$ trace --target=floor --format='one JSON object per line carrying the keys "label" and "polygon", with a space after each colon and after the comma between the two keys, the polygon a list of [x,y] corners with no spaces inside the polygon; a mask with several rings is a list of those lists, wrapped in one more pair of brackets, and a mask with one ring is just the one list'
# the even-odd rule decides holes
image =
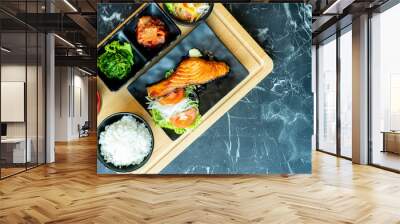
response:
{"label": "floor", "polygon": [[197,176],[186,177],[178,176],[145,176],[141,177],[124,175],[116,176],[97,176],[96,171],[96,138],[87,138],[68,144],[58,144],[55,164],[40,167],[0,181],[0,223],[178,223],[386,223],[400,223],[400,175],[372,167],[353,165],[347,160],[341,159],[316,151],[313,156],[313,175],[297,175],[288,177],[276,176],[239,176],[229,177],[219,176],[215,177]]}
{"label": "floor", "polygon": [[373,163],[379,165],[391,168],[392,169],[399,170],[400,172],[400,155],[398,154],[393,153],[389,152],[381,152],[380,150],[376,150],[373,154]]}
{"label": "floor", "polygon": [[[19,165],[19,167],[14,167],[0,168],[1,170],[1,178],[4,178],[15,174],[18,173],[25,171],[25,165]],[[37,165],[35,164],[29,164],[28,162],[27,167],[27,169],[30,169]]]}
{"label": "floor", "polygon": [[25,170],[25,166],[24,168],[0,168],[1,170],[1,176],[2,178],[5,177],[21,172]]}

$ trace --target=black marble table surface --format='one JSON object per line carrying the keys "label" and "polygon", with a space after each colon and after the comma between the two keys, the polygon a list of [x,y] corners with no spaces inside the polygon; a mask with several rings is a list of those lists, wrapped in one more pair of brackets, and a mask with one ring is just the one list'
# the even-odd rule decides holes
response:
{"label": "black marble table surface", "polygon": [[[271,57],[274,62],[274,68],[272,73],[260,83],[237,104],[164,169],[160,174],[254,174],[311,173],[311,138],[313,130],[313,96],[311,90],[311,6],[299,3],[273,3],[267,4],[254,3],[252,4],[225,4],[227,8],[238,21]],[[138,4],[98,4],[98,40],[104,38],[112,29],[137,8]],[[99,174],[114,173],[97,161],[97,170]]]}

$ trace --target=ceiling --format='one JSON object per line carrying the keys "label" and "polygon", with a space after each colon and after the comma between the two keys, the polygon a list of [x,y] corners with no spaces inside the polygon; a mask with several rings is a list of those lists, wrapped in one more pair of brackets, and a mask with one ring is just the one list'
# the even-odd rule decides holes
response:
{"label": "ceiling", "polygon": [[312,31],[313,37],[313,43],[316,44],[327,38],[335,33],[339,30],[351,24],[354,17],[357,17],[362,14],[367,12],[372,11],[378,8],[391,0],[310,0],[306,2],[313,5]]}
{"label": "ceiling", "polygon": [[[58,56],[65,56],[74,57],[76,62],[86,60],[83,66],[94,72],[96,68],[96,50],[96,27],[97,23],[96,16],[96,0],[0,0],[0,21],[2,33],[2,46],[8,47],[6,48],[12,51],[6,55],[10,58],[24,58],[27,54],[29,59],[36,54],[37,48],[35,44],[30,42],[37,42],[32,39],[37,33],[52,32],[56,33],[55,44],[56,63],[66,63],[67,58]],[[26,40],[24,35],[19,34],[26,31],[28,32]],[[30,32],[35,33],[35,35],[28,34]],[[25,45],[25,41],[28,41],[28,45]],[[86,63],[89,59],[90,63]]]}
{"label": "ceiling", "polygon": [[16,64],[20,63],[24,63],[27,61],[28,64],[32,63],[33,64],[37,64],[38,56],[40,61],[41,59],[40,57],[44,55],[44,35],[36,33],[29,33],[25,36],[18,33],[2,33],[1,38],[2,46],[11,52],[6,53],[2,51],[2,62]]}
{"label": "ceiling", "polygon": [[[25,38],[18,37],[18,33],[27,31],[54,32],[59,36],[55,40],[57,61],[61,64],[67,64],[71,62],[77,63],[82,62],[82,66],[86,66],[94,71],[96,70],[96,27],[97,23],[96,12],[96,4],[99,2],[136,2],[133,0],[101,0],[25,0],[0,0],[0,23],[3,34],[3,45],[13,50],[14,54],[27,54],[23,51],[25,44]],[[303,2],[311,4],[313,7],[312,30],[314,43],[337,31],[338,25],[345,26],[346,22],[337,23],[340,21],[346,21],[346,19],[351,23],[352,17],[364,12],[369,9],[379,6],[389,0],[300,0],[295,2]],[[28,45],[27,51],[28,55],[37,48],[33,43]],[[271,0],[268,2],[284,2]],[[29,43],[31,38],[27,38]]]}

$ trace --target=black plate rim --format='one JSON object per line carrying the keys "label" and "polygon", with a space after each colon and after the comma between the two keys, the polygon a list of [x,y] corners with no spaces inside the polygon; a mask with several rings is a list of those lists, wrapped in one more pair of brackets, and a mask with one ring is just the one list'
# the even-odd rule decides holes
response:
{"label": "black plate rim", "polygon": [[[154,148],[154,135],[150,126],[145,119],[134,113],[130,112],[119,112],[112,114],[105,118],[100,124],[97,128],[97,157],[100,162],[107,168],[116,172],[125,173],[134,171],[140,168],[147,163],[147,162],[150,158],[153,152]],[[149,153],[144,159],[141,163],[134,165],[130,165],[124,168],[119,168],[111,164],[106,162],[101,154],[99,141],[100,133],[99,129],[103,129],[107,124],[108,126],[107,121],[114,117],[120,116],[124,116],[125,115],[133,116],[133,117],[141,122],[145,125],[149,132],[152,140],[151,149]]]}
{"label": "black plate rim", "polygon": [[[122,33],[131,46],[134,52],[139,55],[141,61],[143,61],[143,65],[135,72],[130,72],[130,75],[121,82],[123,83],[116,88],[110,86],[109,81],[103,72],[98,70],[97,75],[111,92],[115,92],[120,90],[129,80],[133,78],[135,79],[139,77],[145,70],[143,70],[149,63],[153,62],[155,58],[156,58],[164,52],[170,52],[165,50],[172,45],[175,45],[178,40],[178,43],[181,36],[182,36],[182,32],[173,18],[170,17],[168,13],[163,10],[157,3],[153,3],[149,2],[150,3],[144,3],[142,8],[137,11],[133,11],[134,15],[128,20],[123,22],[125,24],[114,31],[110,31],[115,33],[112,36],[106,39],[104,39],[102,44],[97,47],[97,56],[99,51],[105,47],[112,40],[120,33]],[[138,18],[138,15],[144,11],[152,5],[158,9],[160,13],[164,15],[165,19],[172,24],[177,31],[177,36],[173,39],[171,39],[170,43],[160,49],[156,54],[150,57],[149,58],[147,54],[137,47],[124,31],[124,29],[129,23]],[[96,66],[97,68],[97,61]]]}

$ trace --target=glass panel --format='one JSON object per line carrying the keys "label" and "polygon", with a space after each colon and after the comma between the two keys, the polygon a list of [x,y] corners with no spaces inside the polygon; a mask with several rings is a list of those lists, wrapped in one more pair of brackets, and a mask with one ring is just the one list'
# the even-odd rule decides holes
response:
{"label": "glass panel", "polygon": [[341,135],[341,155],[347,157],[352,158],[352,34],[351,30],[341,35],[340,40],[340,98],[340,107]]}
{"label": "glass panel", "polygon": [[[29,28],[26,24],[0,12],[1,21],[0,25],[1,55],[0,66],[1,64],[1,92],[2,94],[0,111],[2,112],[2,141],[0,145],[0,177],[3,178],[10,175],[45,162],[45,74],[44,70],[45,60],[45,35]],[[43,13],[45,9],[45,0],[33,1],[17,0],[19,1],[0,1],[0,7],[6,7],[11,13],[16,15],[22,20],[27,19],[23,13]],[[30,20],[39,18],[34,16]],[[30,21],[34,23],[38,21]]]}
{"label": "glass panel", "polygon": [[37,161],[38,153],[37,155],[38,145],[37,141],[38,123],[37,114],[38,106],[37,108],[38,100],[38,86],[37,88],[38,80],[38,70],[37,66],[38,60],[38,52],[37,45],[38,37],[36,32],[32,32],[27,34],[28,42],[28,49],[27,78],[27,100],[27,108],[26,106],[27,114],[27,137],[28,151],[30,150],[27,166],[28,168],[33,167],[37,165]]}
{"label": "glass panel", "polygon": [[319,46],[318,51],[318,112],[319,116],[318,121],[318,149],[332,153],[336,153],[336,40],[335,38],[329,42]]}
{"label": "glass panel", "polygon": [[[0,63],[1,65],[1,121],[3,125],[3,136],[1,142],[1,178],[26,170],[26,163],[30,158],[30,150],[27,151],[26,130],[26,105],[25,101],[26,97],[27,53],[26,34],[25,25],[4,14],[0,13],[2,19],[1,30],[1,46],[3,50],[0,50],[2,55]],[[17,13],[22,12],[26,6],[25,2],[14,1],[14,4],[9,8]],[[6,4],[3,0],[1,4]]]}
{"label": "glass panel", "polygon": [[[30,151],[30,157],[27,162],[27,167],[29,168],[37,166],[38,162],[38,65],[39,61],[38,54],[38,47],[39,43],[38,34],[35,30],[28,30],[27,37],[27,52],[28,56],[27,67],[27,80],[26,84],[27,88],[27,97],[26,101],[27,107],[26,106],[27,116],[27,150]],[[27,2],[26,13],[37,13],[39,10],[39,4],[35,1],[33,2]],[[33,20],[38,20],[36,16],[30,19]],[[37,21],[32,21],[33,23],[37,23]]]}
{"label": "glass panel", "polygon": [[400,33],[393,27],[398,27],[398,21],[400,21],[400,4],[388,10],[374,16],[371,21],[372,29],[372,69],[371,86],[372,90],[371,97],[371,117],[372,123],[371,127],[372,141],[372,163],[400,171],[400,113],[399,109],[400,83],[400,66],[398,54],[400,51],[400,45],[397,43],[400,38]]}
{"label": "glass panel", "polygon": [[26,132],[25,107],[26,75],[26,34],[21,32],[19,33],[1,33],[1,44],[3,48],[8,50],[1,50],[2,57],[1,58],[1,120],[5,130],[1,142],[1,170],[2,178],[25,170],[26,160],[30,158],[30,151],[26,152]]}

